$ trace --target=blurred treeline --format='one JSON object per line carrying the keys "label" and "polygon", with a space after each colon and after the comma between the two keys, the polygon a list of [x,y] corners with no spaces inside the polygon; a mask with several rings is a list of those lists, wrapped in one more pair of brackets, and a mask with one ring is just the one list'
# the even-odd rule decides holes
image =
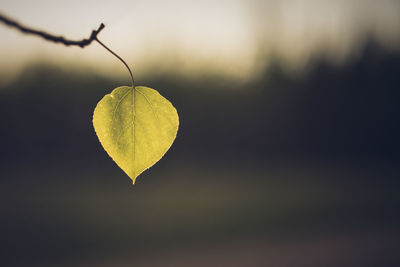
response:
{"label": "blurred treeline", "polygon": [[[323,57],[315,57],[309,62],[307,70],[300,75],[292,75],[285,71],[277,57],[269,57],[263,74],[246,83],[237,83],[226,78],[214,76],[189,78],[166,73],[154,73],[137,79],[137,84],[156,88],[177,107],[181,120],[181,127],[171,156],[196,157],[225,156],[230,159],[243,160],[302,158],[306,159],[395,161],[400,160],[400,106],[398,102],[400,98],[400,53],[384,51],[371,37],[362,48],[358,56],[341,66],[331,64]],[[2,164],[31,157],[50,156],[99,157],[99,145],[91,125],[92,113],[97,102],[114,88],[125,84],[120,81],[111,80],[89,72],[60,69],[50,65],[36,64],[26,68],[15,82],[0,90],[0,120],[1,160]]]}

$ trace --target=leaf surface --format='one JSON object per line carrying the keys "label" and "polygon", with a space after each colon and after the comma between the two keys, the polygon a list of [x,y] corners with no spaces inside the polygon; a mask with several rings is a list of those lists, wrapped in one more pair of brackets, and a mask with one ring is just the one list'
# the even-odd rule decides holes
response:
{"label": "leaf surface", "polygon": [[176,136],[179,124],[179,118],[176,110],[170,102],[162,96],[155,90],[147,87],[139,86],[134,88],[126,86],[122,86],[115,89],[104,97],[96,106],[93,117],[93,125],[100,142],[105,150],[109,155],[117,164],[132,180],[134,184],[137,176],[160,160],[172,144]]}

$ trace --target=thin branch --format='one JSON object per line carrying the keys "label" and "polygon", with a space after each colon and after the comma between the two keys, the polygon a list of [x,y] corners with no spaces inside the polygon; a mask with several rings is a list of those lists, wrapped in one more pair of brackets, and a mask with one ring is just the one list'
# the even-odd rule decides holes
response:
{"label": "thin branch", "polygon": [[1,22],[9,26],[17,29],[24,33],[29,34],[36,35],[42,37],[43,39],[57,43],[61,43],[67,46],[79,46],[82,48],[90,44],[94,41],[96,41],[107,50],[121,61],[125,65],[129,72],[131,78],[132,84],[132,88],[134,88],[134,79],[131,70],[126,62],[119,56],[109,48],[100,41],[97,36],[100,32],[105,26],[102,22],[97,30],[93,30],[91,34],[89,39],[83,39],[79,41],[75,41],[66,39],[62,36],[55,36],[51,34],[47,33],[43,31],[33,29],[29,27],[23,25],[12,19],[8,18],[0,13],[0,22]]}
{"label": "thin branch", "polygon": [[29,27],[25,26],[14,20],[6,17],[0,13],[0,22],[1,22],[11,27],[15,28],[24,33],[39,36],[46,40],[51,41],[57,43],[61,43],[67,46],[79,46],[82,48],[86,46],[91,44],[93,41],[97,39],[97,36],[100,32],[105,26],[102,22],[97,30],[93,30],[89,38],[88,39],[84,39],[77,41],[67,39],[62,36],[55,36],[51,34],[47,33],[43,31],[33,29]]}

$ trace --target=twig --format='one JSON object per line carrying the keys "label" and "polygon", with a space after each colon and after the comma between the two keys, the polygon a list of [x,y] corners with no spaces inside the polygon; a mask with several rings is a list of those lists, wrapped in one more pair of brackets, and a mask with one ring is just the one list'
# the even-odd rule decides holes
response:
{"label": "twig", "polygon": [[16,21],[6,17],[0,13],[0,21],[9,26],[17,29],[24,33],[40,36],[46,40],[51,41],[57,43],[61,43],[67,46],[79,46],[82,48],[90,44],[94,41],[96,41],[107,50],[121,61],[125,65],[129,72],[131,78],[132,84],[132,88],[134,88],[134,79],[131,70],[126,62],[119,56],[99,40],[97,36],[100,32],[105,26],[102,22],[97,30],[93,30],[91,34],[89,39],[84,39],[79,41],[75,41],[66,39],[62,36],[55,36],[51,34],[38,30],[33,29],[22,25]]}
{"label": "twig", "polygon": [[86,46],[91,44],[93,41],[97,39],[97,36],[100,32],[105,26],[102,22],[97,30],[93,30],[91,34],[89,39],[83,39],[79,41],[75,41],[66,39],[62,36],[55,36],[51,34],[47,33],[43,31],[33,29],[25,26],[12,19],[8,18],[1,14],[0,15],[0,22],[2,22],[10,27],[13,27],[19,30],[24,33],[29,34],[40,36],[46,40],[51,41],[57,43],[61,43],[67,46],[79,46],[82,48]]}

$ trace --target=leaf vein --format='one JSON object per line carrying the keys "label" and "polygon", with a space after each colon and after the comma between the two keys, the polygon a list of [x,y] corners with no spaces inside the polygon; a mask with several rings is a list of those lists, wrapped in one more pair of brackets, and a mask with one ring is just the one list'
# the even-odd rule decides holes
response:
{"label": "leaf vein", "polygon": [[149,105],[158,123],[160,123],[159,120],[159,119],[156,113],[155,109],[145,94],[138,89],[136,89],[145,99]]}
{"label": "leaf vein", "polygon": [[111,124],[115,123],[114,122],[115,115],[120,105],[125,98],[130,92],[130,89],[128,88],[127,92],[119,99],[117,104],[113,112],[113,114]]}

